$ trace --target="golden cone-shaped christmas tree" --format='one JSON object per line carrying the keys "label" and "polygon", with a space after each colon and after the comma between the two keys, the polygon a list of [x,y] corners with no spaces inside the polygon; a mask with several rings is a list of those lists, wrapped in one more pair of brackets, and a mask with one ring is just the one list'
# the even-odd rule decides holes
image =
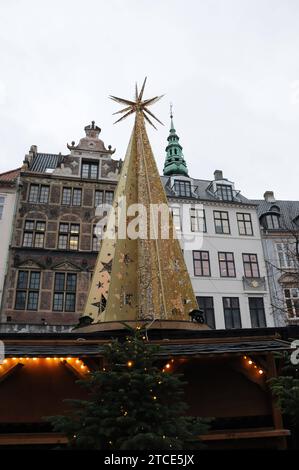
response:
{"label": "golden cone-shaped christmas tree", "polygon": [[[160,122],[147,108],[161,97],[143,100],[144,82],[141,91],[136,90],[135,102],[115,97],[110,98],[127,106],[118,113],[126,113],[117,122],[131,114],[136,113],[134,126],[126,154],[119,181],[95,268],[84,314],[90,316],[94,322],[157,320],[181,320],[190,321],[189,312],[198,309],[197,303],[183,256],[181,247],[173,227],[172,217],[168,209],[167,201],[145,127],[145,120],[153,126],[152,118]],[[160,209],[166,207],[168,226],[162,216],[156,217]]]}

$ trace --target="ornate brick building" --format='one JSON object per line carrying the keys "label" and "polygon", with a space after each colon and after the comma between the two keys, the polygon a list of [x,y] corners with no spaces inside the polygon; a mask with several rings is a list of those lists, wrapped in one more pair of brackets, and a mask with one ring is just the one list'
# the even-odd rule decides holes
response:
{"label": "ornate brick building", "polygon": [[110,147],[106,148],[99,136],[101,129],[93,123],[85,127],[86,136],[79,141],[78,146],[73,142],[67,146],[69,151],[68,155],[39,153],[36,146],[32,146],[29,153],[25,158],[20,175],[21,190],[17,204],[12,241],[9,253],[8,269],[1,315],[1,322],[8,325],[19,324],[15,327],[20,331],[26,325],[50,325],[43,330],[64,328],[53,325],[75,325],[83,310],[96,257],[99,243],[95,225],[98,219],[95,213],[96,206],[103,202],[110,203],[117,183],[121,162],[112,158],[114,151]]}

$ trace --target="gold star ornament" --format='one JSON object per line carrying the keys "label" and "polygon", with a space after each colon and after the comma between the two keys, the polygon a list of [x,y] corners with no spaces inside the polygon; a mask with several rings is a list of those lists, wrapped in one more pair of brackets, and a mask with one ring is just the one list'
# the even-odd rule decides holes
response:
{"label": "gold star ornament", "polygon": [[113,124],[115,124],[121,121],[130,115],[138,112],[142,113],[144,118],[150,125],[156,129],[156,127],[151,120],[150,117],[154,119],[158,122],[163,125],[163,123],[147,108],[152,105],[161,99],[164,95],[154,97],[149,99],[143,100],[143,95],[147,77],[146,77],[141,88],[140,92],[138,92],[138,88],[136,83],[135,94],[135,101],[133,101],[113,96],[110,96],[111,99],[126,106],[125,108],[112,114],[115,114],[113,115],[126,113]]}

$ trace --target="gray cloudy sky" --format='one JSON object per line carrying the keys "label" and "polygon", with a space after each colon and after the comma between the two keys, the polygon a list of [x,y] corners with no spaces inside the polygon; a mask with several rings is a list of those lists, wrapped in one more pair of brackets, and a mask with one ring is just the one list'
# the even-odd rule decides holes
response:
{"label": "gray cloudy sky", "polygon": [[175,125],[181,140],[191,176],[209,179],[216,168],[224,170],[224,175],[233,181],[246,197],[260,198],[267,189],[274,190],[278,199],[298,199],[299,110],[299,0],[100,0],[52,0],[48,2],[37,0],[0,0],[0,124],[1,128],[0,151],[0,172],[20,165],[31,144],[37,144],[40,152],[67,153],[66,143],[82,138],[84,126],[94,119],[102,129],[101,138],[118,149],[114,157],[123,158],[132,128],[132,118],[114,126],[112,113],[119,107],[106,97],[111,94],[131,99],[136,79],[139,83],[148,75],[146,97],[165,93],[165,98],[152,109],[166,125],[155,131],[150,129],[149,133],[157,163],[162,171],[169,125],[169,101],[174,103]]}

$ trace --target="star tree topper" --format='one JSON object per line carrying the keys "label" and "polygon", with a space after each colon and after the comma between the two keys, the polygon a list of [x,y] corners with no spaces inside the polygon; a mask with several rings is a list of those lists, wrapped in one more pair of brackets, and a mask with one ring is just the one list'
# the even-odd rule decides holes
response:
{"label": "star tree topper", "polygon": [[149,117],[150,116],[158,122],[163,125],[163,123],[147,108],[150,106],[160,100],[164,95],[154,97],[149,99],[143,100],[143,95],[147,77],[145,77],[143,84],[141,88],[140,92],[138,92],[137,83],[135,90],[135,101],[133,101],[113,96],[110,96],[111,99],[126,106],[125,108],[121,110],[114,113],[113,115],[127,113],[117,120],[114,124],[119,122],[127,117],[133,113],[141,112],[144,118],[150,125],[156,129],[156,127],[153,123]]}

